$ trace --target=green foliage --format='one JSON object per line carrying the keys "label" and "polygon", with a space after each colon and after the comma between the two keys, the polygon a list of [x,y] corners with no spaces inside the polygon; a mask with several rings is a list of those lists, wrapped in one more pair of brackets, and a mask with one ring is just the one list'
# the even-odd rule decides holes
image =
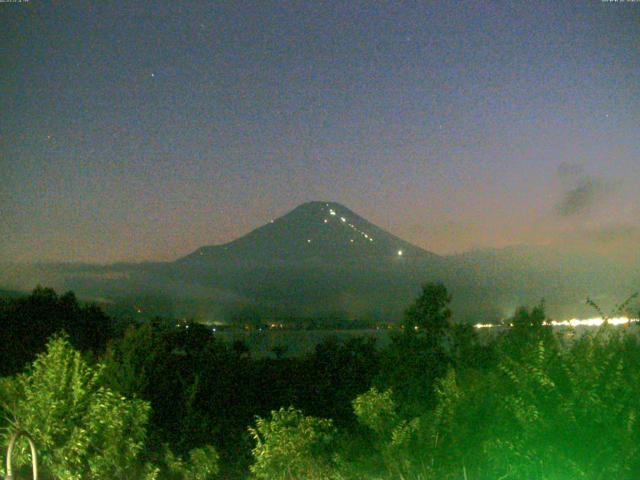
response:
{"label": "green foliage", "polygon": [[334,337],[329,337],[316,346],[314,353],[302,360],[300,367],[300,373],[302,377],[296,380],[306,386],[301,395],[297,396],[296,403],[309,414],[315,416],[332,418],[338,427],[352,426],[356,423],[351,406],[351,401],[358,395],[366,391],[371,385],[372,379],[378,370],[379,353],[373,340],[360,337],[352,338],[345,342],[340,342]]}
{"label": "green foliage", "polygon": [[[626,336],[604,328],[594,335],[587,335],[562,348],[555,344],[552,349],[542,340],[535,346],[516,356],[504,356],[497,368],[487,373],[481,381],[483,385],[494,385],[493,392],[485,397],[475,396],[482,399],[493,413],[482,421],[482,429],[487,433],[475,462],[483,471],[496,477],[553,479],[572,478],[596,479],[601,478],[631,479],[638,477],[639,435],[636,420],[640,403],[639,375],[638,370],[640,348],[636,337]],[[457,421],[464,424],[464,417],[459,417]]]}
{"label": "green foliage", "polygon": [[161,478],[164,480],[210,480],[215,479],[219,471],[219,456],[214,447],[207,445],[203,447],[194,449],[189,452],[187,461],[176,455],[168,449],[165,452],[164,459],[165,471]]}
{"label": "green foliage", "polygon": [[84,352],[102,353],[108,340],[114,334],[113,321],[94,305],[81,305],[71,291],[59,296],[53,289],[38,287],[28,296],[0,302],[0,375],[11,375],[17,373],[34,360],[36,355],[44,350],[47,340],[56,333],[65,332],[74,347]]}
{"label": "green foliage", "polygon": [[[248,470],[255,479],[329,479],[428,480],[491,479],[532,480],[597,479],[636,480],[640,475],[640,343],[635,326],[618,329],[606,325],[591,334],[560,338],[545,323],[544,305],[518,309],[503,335],[479,334],[472,328],[450,324],[449,295],[443,286],[431,283],[408,310],[403,333],[394,337],[390,346],[380,353],[372,342],[360,339],[344,343],[328,339],[307,357],[252,358],[241,345],[229,346],[218,341],[208,328],[191,323],[189,329],[151,323],[128,330],[122,339],[113,340],[100,365],[90,366],[65,338],[56,338],[24,374],[1,380],[2,414],[11,422],[9,427],[26,429],[36,440],[46,478],[65,479],[141,478],[169,480],[236,478]],[[25,466],[29,458],[24,441],[17,450],[17,462]],[[33,300],[50,306],[53,292],[41,291]],[[70,309],[74,303],[70,296],[64,300]],[[294,404],[300,408],[274,408]],[[157,468],[146,460],[157,459]]]}
{"label": "green foliage", "polygon": [[[42,468],[55,478],[76,479],[154,478],[154,470],[149,467],[141,467],[140,459],[145,443],[149,404],[138,400],[129,400],[100,385],[102,366],[91,368],[64,338],[55,338],[49,342],[44,353],[40,354],[27,372],[11,378],[3,378],[1,396],[5,411],[10,415],[11,429],[19,429],[27,432],[35,440]],[[16,455],[16,465],[28,463],[28,455],[23,445]]]}
{"label": "green foliage", "polygon": [[453,329],[450,323],[451,312],[448,306],[451,298],[445,286],[439,283],[428,283],[423,286],[422,293],[406,311],[403,326],[403,334],[392,336],[392,343],[383,356],[381,370],[375,383],[383,389],[392,388],[398,401],[401,416],[406,419],[420,415],[433,406],[433,387],[436,380],[445,374],[448,365],[452,360]]}
{"label": "green foliage", "polygon": [[219,457],[214,447],[207,445],[208,446],[194,449],[189,452],[189,462],[190,464],[189,473],[186,479],[199,480],[212,480],[217,474],[219,469],[218,464]]}
{"label": "green foliage", "polygon": [[151,323],[147,323],[137,328],[131,327],[125,331],[123,338],[113,342],[109,345],[105,359],[105,369],[104,373],[105,381],[114,389],[126,396],[142,396],[152,388],[160,376],[168,372],[158,371],[166,359],[171,357],[172,345],[164,341],[160,330]]}
{"label": "green foliage", "polygon": [[416,418],[410,421],[402,421],[396,411],[396,406],[391,389],[382,392],[378,391],[374,386],[369,391],[359,396],[352,402],[354,410],[359,422],[374,433],[373,444],[384,463],[386,475],[404,477],[411,469],[412,455],[410,451],[420,426],[420,420]]}
{"label": "green foliage", "polygon": [[512,331],[518,334],[524,334],[539,331],[543,326],[546,316],[544,307],[544,303],[541,303],[530,310],[526,307],[519,307],[511,320],[511,324],[513,329]]}
{"label": "green foliage", "polygon": [[374,386],[370,390],[360,395],[352,402],[355,415],[357,416],[359,422],[370,429],[381,437],[389,436],[394,427],[398,424],[399,420],[396,411],[396,407],[391,388],[381,393]]}
{"label": "green foliage", "polygon": [[631,303],[639,296],[640,292],[635,292],[628,297],[622,302],[614,307],[609,314],[605,314],[599,305],[599,304],[589,297],[586,300],[586,304],[592,307],[599,315],[603,319],[605,324],[609,324],[608,323],[610,319],[622,315],[626,315],[631,318],[634,314],[629,313],[629,308]]}
{"label": "green foliage", "polygon": [[[190,450],[206,444],[214,444],[220,454],[221,476],[234,475],[247,470],[251,461],[251,440],[246,429],[257,415],[264,416],[283,405],[295,404],[312,416],[332,418],[338,426],[356,425],[350,402],[358,394],[366,391],[377,371],[379,354],[373,341],[366,339],[353,339],[343,343],[329,339],[319,344],[314,352],[304,357],[256,358],[236,352],[233,347],[218,340],[210,329],[192,323],[189,328],[168,328],[153,322],[127,330],[123,338],[112,341],[104,359],[105,366],[104,377],[109,386],[125,396],[135,396],[151,403],[152,411],[149,432],[152,445],[169,444],[177,456],[186,459]],[[155,446],[154,453],[160,459],[164,455]]]}
{"label": "green foliage", "polygon": [[[377,474],[383,478],[433,479],[486,478],[557,480],[568,478],[583,479],[634,479],[640,475],[640,430],[637,419],[640,408],[640,342],[636,334],[606,326],[563,344],[544,323],[544,309],[541,305],[531,310],[520,308],[514,317],[513,326],[504,336],[489,339],[494,354],[455,362],[457,366],[434,380],[431,405],[411,417],[403,407],[404,399],[372,389],[353,403],[357,418],[373,432],[375,449],[384,461],[384,469]],[[466,352],[481,352],[474,337],[465,334],[463,347]]]}
{"label": "green foliage", "polygon": [[254,462],[250,469],[255,478],[270,480],[280,479],[285,480],[301,479],[316,480],[335,478],[337,474],[332,448],[336,432],[331,420],[305,416],[300,410],[290,407],[272,411],[270,418],[257,417],[255,426],[248,429],[256,444],[253,450]]}
{"label": "green foliage", "polygon": [[151,419],[151,433],[156,444],[169,442],[178,452],[185,454],[191,449],[211,442],[214,428],[212,419],[205,414],[200,404],[205,403],[202,389],[206,388],[210,398],[216,391],[207,387],[206,383],[215,381],[220,364],[239,360],[229,355],[225,347],[216,342],[209,329],[196,324],[190,326],[189,330],[161,326],[155,322],[126,330],[123,338],[110,343],[104,361],[104,379],[109,386],[123,395],[141,398],[151,403],[153,409]]}
{"label": "green foliage", "polygon": [[451,311],[448,306],[451,301],[451,296],[444,285],[440,283],[427,283],[422,287],[422,291],[420,295],[410,307],[405,311],[405,319],[403,324],[406,331],[424,332],[429,337],[435,339],[439,339],[448,333],[450,326]]}
{"label": "green foliage", "polygon": [[541,341],[544,345],[544,348],[548,349],[550,353],[557,351],[558,345],[553,333],[552,327],[544,322],[547,320],[543,301],[540,304],[530,309],[526,307],[519,307],[512,318],[507,322],[510,327],[504,335],[499,339],[498,346],[503,355],[513,359],[518,359],[522,360],[531,355],[535,355]]}
{"label": "green foliage", "polygon": [[[419,417],[402,420],[397,414],[391,391],[379,392],[374,388],[354,400],[353,406],[360,422],[372,430],[376,434],[374,444],[384,462],[386,478],[424,479],[431,478],[447,478],[447,468],[465,458],[465,438],[459,438],[461,433],[456,422],[460,408],[464,405],[462,388],[458,385],[455,371],[451,367],[445,376],[436,381],[434,388],[436,400],[435,407]],[[461,468],[465,464],[460,462]]]}

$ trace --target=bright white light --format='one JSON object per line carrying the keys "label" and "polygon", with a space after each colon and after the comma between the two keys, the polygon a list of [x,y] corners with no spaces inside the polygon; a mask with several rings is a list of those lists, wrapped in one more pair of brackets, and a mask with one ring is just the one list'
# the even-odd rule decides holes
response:
{"label": "bright white light", "polygon": [[311,239],[307,239],[307,243],[311,243]]}
{"label": "bright white light", "polygon": [[341,217],[341,221],[343,222],[347,222],[346,221],[345,217]]}
{"label": "bright white light", "polygon": [[324,219],[324,223],[328,223],[328,220],[326,219]]}
{"label": "bright white light", "polygon": [[[580,326],[600,326],[604,323],[604,319],[600,318],[592,318],[588,319],[573,319],[561,321],[557,321],[545,322],[545,324],[555,326],[569,326],[573,327]],[[638,321],[637,319],[630,319],[626,317],[616,317],[608,320],[609,325],[621,325],[629,323],[634,323]]]}
{"label": "bright white light", "polygon": [[373,238],[369,238],[369,241],[373,242]]}
{"label": "bright white light", "polygon": [[332,209],[330,209],[329,213],[331,214],[329,215],[335,216],[336,214],[336,212]]}
{"label": "bright white light", "polygon": [[365,238],[369,238],[367,234],[364,234],[364,236]]}
{"label": "bright white light", "polygon": [[[584,319],[573,319],[558,321],[553,320],[549,322],[545,320],[544,324],[556,327],[576,327],[580,326],[589,327],[599,327],[604,323],[604,319],[599,317],[594,318]],[[623,325],[631,323],[637,323],[639,319],[630,319],[626,317],[617,317],[615,318],[610,318],[608,321],[609,324],[615,326]],[[474,327],[479,329],[496,327],[502,325],[486,324],[479,323],[474,325]]]}
{"label": "bright white light", "polygon": [[350,242],[352,243],[355,241],[352,239],[350,239]]}
{"label": "bright white light", "polygon": [[402,256],[403,255],[403,251],[402,250],[398,250],[398,253],[397,251],[398,256]]}

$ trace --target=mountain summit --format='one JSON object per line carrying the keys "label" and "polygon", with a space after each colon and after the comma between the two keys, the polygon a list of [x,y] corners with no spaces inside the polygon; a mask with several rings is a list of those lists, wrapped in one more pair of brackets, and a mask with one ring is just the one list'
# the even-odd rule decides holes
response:
{"label": "mountain summit", "polygon": [[202,247],[180,260],[202,262],[225,259],[248,260],[292,260],[346,258],[377,260],[404,258],[428,258],[436,255],[413,245],[371,223],[341,204],[334,202],[313,201],[299,205],[295,209],[238,239],[222,245]]}

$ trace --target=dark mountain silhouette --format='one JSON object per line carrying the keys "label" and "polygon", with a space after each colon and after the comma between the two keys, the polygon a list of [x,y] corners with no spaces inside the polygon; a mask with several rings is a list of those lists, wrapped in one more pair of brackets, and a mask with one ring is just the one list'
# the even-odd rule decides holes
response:
{"label": "dark mountain silhouette", "polygon": [[273,220],[238,239],[223,245],[203,247],[172,264],[172,275],[186,279],[199,289],[213,289],[232,303],[247,301],[257,308],[275,315],[285,312],[306,316],[337,314],[355,317],[364,315],[387,316],[399,316],[401,310],[419,289],[421,283],[444,263],[442,258],[407,242],[371,223],[341,204],[317,201],[303,204],[283,216]]}
{"label": "dark mountain silhouette", "polygon": [[429,259],[437,256],[405,241],[374,225],[344,206],[334,202],[324,202],[316,201],[303,204],[281,217],[276,219],[238,239],[223,245],[202,247],[178,262],[213,262],[221,260],[246,261],[265,263],[282,261],[329,260],[360,259],[370,261],[386,261],[400,257]]}
{"label": "dark mountain silhouette", "polygon": [[72,289],[82,298],[97,300],[106,305],[126,304],[142,315],[184,316],[207,320],[228,320],[234,318],[272,318],[280,316],[363,318],[397,321],[426,281],[443,281],[452,293],[456,320],[469,322],[492,321],[510,315],[518,305],[533,305],[545,298],[548,312],[557,318],[594,314],[585,303],[586,296],[596,299],[605,309],[640,288],[640,276],[635,265],[596,255],[579,254],[566,248],[525,246],[470,251],[461,255],[439,256],[411,244],[369,222],[344,206],[334,202],[309,202],[229,243],[202,247],[175,262],[101,265],[73,264],[6,266],[0,269],[0,286],[27,290],[40,283],[61,290]]}

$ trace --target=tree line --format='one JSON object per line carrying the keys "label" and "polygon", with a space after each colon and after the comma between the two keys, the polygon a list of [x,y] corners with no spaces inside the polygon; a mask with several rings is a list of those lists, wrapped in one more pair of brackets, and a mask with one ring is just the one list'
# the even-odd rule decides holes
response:
{"label": "tree line", "polygon": [[[377,348],[373,339],[355,337],[343,343],[329,337],[311,353],[300,357],[253,358],[247,348],[219,341],[207,327],[192,323],[187,330],[159,320],[125,326],[114,321],[94,306],[80,304],[71,293],[58,296],[53,290],[38,288],[29,296],[0,302],[1,373],[0,388],[3,439],[18,428],[30,434],[39,449],[42,478],[59,479],[322,479],[573,479],[637,478],[640,474],[638,413],[640,408],[640,342],[631,328],[603,327],[575,338],[557,334],[546,323],[544,305],[517,309],[510,327],[494,335],[480,335],[471,326],[454,324],[449,306],[451,298],[443,284],[429,283],[406,311],[402,325],[386,348]],[[20,444],[15,458],[18,468],[27,468],[29,461],[27,443]]]}

